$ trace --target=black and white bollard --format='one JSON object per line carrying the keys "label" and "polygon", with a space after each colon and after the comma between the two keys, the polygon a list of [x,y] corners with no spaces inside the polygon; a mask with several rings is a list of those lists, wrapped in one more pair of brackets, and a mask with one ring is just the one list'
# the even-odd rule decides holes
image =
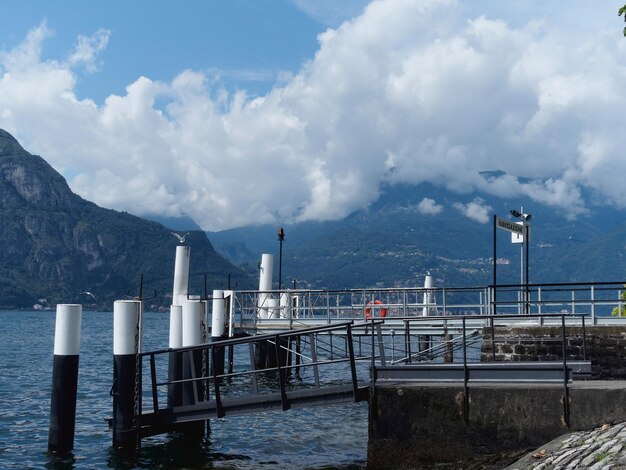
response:
{"label": "black and white bollard", "polygon": [[[201,344],[205,343],[206,333],[206,301],[200,300],[184,302],[182,309],[182,347],[202,345]],[[206,363],[203,371],[203,350],[198,349],[191,351],[187,351],[183,353],[183,380],[189,380],[199,378],[206,369]],[[184,383],[183,392],[183,405],[192,405],[202,398],[204,389],[201,381],[192,381]]]}
{"label": "black and white bollard", "polygon": [[[270,314],[274,312],[276,305],[275,301],[267,291],[271,291],[272,287],[273,271],[273,254],[262,254],[261,261],[259,265],[259,282],[258,309],[258,318],[262,320],[270,318]],[[266,341],[257,341],[255,345],[254,355],[255,359],[255,369],[260,370],[264,369],[275,361],[273,359],[275,352]]]}
{"label": "black and white bollard", "polygon": [[73,304],[58,304],[56,313],[54,351],[48,446],[49,451],[57,453],[67,453],[73,449],[74,436],[79,362],[80,334],[82,311],[82,306]]}
{"label": "black and white bollard", "polygon": [[[174,349],[182,347],[182,306],[173,304],[170,308],[170,320],[169,343],[169,348]],[[182,380],[182,353],[171,350],[168,354],[168,381],[173,382]],[[167,388],[168,392],[167,398],[169,407],[178,406],[182,405],[182,385],[179,383],[170,383]]]}
{"label": "black and white bollard", "polygon": [[[207,398],[206,380],[193,380],[202,377],[203,373],[208,375],[206,355],[206,349],[198,349],[191,351],[182,352],[182,372],[183,380],[190,380],[182,386],[182,405],[192,405]],[[207,316],[206,301],[202,300],[186,301],[182,307],[182,347],[201,345],[206,342],[206,320]],[[205,423],[201,422],[186,423],[182,429],[188,438],[196,437],[200,438],[205,435],[205,429],[208,429],[208,419]]]}
{"label": "black and white bollard", "polygon": [[[189,269],[190,257],[190,247],[179,244],[176,248],[174,274],[174,279],[172,295],[172,303],[170,311],[169,348],[175,349],[182,346],[182,305],[187,300],[188,292]],[[182,380],[182,353],[171,351],[168,356],[168,382],[174,382]],[[167,399],[169,407],[178,406],[182,405],[182,385],[179,383],[170,383],[168,386]]]}
{"label": "black and white bollard", "polygon": [[137,365],[137,355],[140,349],[141,321],[142,305],[140,301],[130,300],[119,300],[114,302],[113,323],[114,336],[113,347],[114,358],[113,391],[113,447],[120,449],[134,449],[138,442],[135,416],[141,412],[141,405],[139,401],[141,394],[141,374],[138,374]]}

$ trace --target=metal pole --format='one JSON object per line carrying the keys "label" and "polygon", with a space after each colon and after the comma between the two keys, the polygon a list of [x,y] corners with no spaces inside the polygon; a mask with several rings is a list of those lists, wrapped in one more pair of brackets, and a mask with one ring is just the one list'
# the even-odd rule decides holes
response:
{"label": "metal pole", "polygon": [[530,313],[529,295],[529,256],[530,234],[530,227],[526,225],[526,236],[524,241],[525,249],[525,264],[524,262],[525,270],[525,289],[526,295],[525,313],[528,314]]}
{"label": "metal pole", "polygon": [[467,356],[466,329],[466,319],[464,315],[462,319],[463,349],[463,356],[464,378],[464,385],[463,408],[463,416],[466,423],[469,423],[469,406],[468,385],[468,381],[469,377],[467,363]]}
{"label": "metal pole", "polygon": [[563,378],[564,394],[563,398],[564,416],[564,420],[567,426],[570,427],[570,406],[569,399],[568,376],[567,362],[566,351],[566,340],[565,336],[566,332],[565,327],[565,315],[561,315],[562,344],[563,364]]}
{"label": "metal pole", "polygon": [[284,231],[282,227],[280,227],[278,231],[279,243],[279,273],[278,286],[278,290],[282,290],[282,248],[285,235]]}
{"label": "metal pole", "polygon": [[494,213],[493,218],[493,293],[492,297],[493,307],[493,314],[497,313],[496,312],[496,268],[497,253],[496,246],[496,230],[497,232],[496,219],[497,217]]}
{"label": "metal pole", "polygon": [[592,325],[595,325],[595,289],[593,285],[591,287],[591,302],[592,300],[591,309],[591,313]]}
{"label": "metal pole", "polygon": [[[520,284],[518,292],[518,314],[525,313],[525,308],[523,307],[525,298],[525,292],[524,285],[525,287],[524,267],[525,239],[520,246]],[[525,238],[525,232],[523,236]]]}

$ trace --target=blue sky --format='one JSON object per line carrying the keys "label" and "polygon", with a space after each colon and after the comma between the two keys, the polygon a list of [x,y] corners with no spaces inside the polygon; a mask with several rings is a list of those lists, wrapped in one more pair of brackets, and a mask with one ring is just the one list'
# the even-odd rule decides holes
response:
{"label": "blue sky", "polygon": [[318,47],[317,34],[345,19],[347,14],[358,13],[365,5],[364,1],[346,1],[343,7],[299,9],[298,3],[285,0],[223,0],[219,1],[187,0],[181,3],[147,0],[92,2],[69,0],[46,2],[38,0],[8,0],[3,3],[0,19],[0,47],[5,51],[19,44],[30,29],[45,22],[51,30],[51,36],[44,45],[42,59],[55,59],[68,53],[79,35],[88,36],[101,28],[110,32],[108,44],[98,57],[98,72],[82,75],[76,89],[77,97],[94,99],[99,102],[111,94],[122,94],[127,85],[143,75],[155,80],[170,80],[184,69],[205,70],[230,88],[244,88],[251,94],[262,94],[272,87],[282,71],[296,72],[304,62],[311,59]]}
{"label": "blue sky", "polygon": [[[526,195],[537,203],[566,208],[573,215],[583,215],[591,209],[584,193],[618,207],[626,207],[623,112],[626,107],[626,44],[617,10],[624,0],[466,0],[250,0],[101,2],[5,0],[0,18],[0,127],[14,134],[27,150],[40,155],[65,176],[73,191],[100,205],[141,215],[188,215],[208,231],[256,223],[337,219],[374,202],[384,185],[430,183],[463,194],[479,191],[513,198]],[[418,207],[425,215],[437,213],[446,205],[484,223],[492,209],[476,198],[469,212],[454,201],[425,200]],[[509,175],[485,179],[480,172],[501,169]],[[520,182],[511,175],[531,178]]]}

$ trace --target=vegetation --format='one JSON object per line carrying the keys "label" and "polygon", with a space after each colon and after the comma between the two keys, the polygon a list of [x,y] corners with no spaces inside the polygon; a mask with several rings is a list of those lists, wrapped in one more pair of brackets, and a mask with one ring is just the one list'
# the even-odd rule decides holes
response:
{"label": "vegetation", "polygon": [[[625,23],[626,21],[626,4],[618,10],[618,15],[621,16],[623,15],[624,17]],[[626,37],[626,27],[625,27],[623,32],[625,37]]]}
{"label": "vegetation", "polygon": [[[624,306],[623,304],[620,308],[619,306],[614,308],[611,313],[614,316],[626,317],[626,289],[625,290],[621,291],[620,298],[620,299],[624,301]],[[624,286],[626,288],[626,283]]]}

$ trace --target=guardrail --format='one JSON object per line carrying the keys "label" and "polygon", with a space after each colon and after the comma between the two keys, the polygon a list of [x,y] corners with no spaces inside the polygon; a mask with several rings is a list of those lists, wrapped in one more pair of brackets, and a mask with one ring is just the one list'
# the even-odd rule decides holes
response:
{"label": "guardrail", "polygon": [[[332,403],[367,399],[368,378],[358,377],[357,361],[369,361],[371,355],[359,356],[353,348],[352,331],[364,326],[348,321],[343,323],[275,334],[259,335],[219,341],[196,346],[139,353],[139,370],[143,371],[142,360],[147,357],[149,366],[149,389],[141,392],[142,397],[135,423],[137,435],[143,436],[172,431],[177,424],[271,409],[287,409],[319,403]],[[255,346],[271,344],[275,355],[275,365],[257,366],[255,358]],[[217,357],[224,358],[224,351],[232,347],[239,356],[234,369],[221,374],[215,361]],[[182,355],[184,377],[175,379],[166,379],[168,374],[166,365],[172,354]],[[163,403],[173,387],[179,387],[181,403]],[[327,343],[332,334],[345,338],[342,345]],[[149,412],[142,413],[143,402],[151,404]],[[324,370],[329,370],[330,376],[324,377]]]}
{"label": "guardrail", "polygon": [[[412,362],[415,357],[411,349],[411,323],[432,322],[429,318],[410,318],[402,319],[405,323],[405,356],[387,363],[385,353],[381,353],[378,365],[372,358],[372,381],[374,385],[378,382],[462,383],[464,389],[463,413],[466,421],[469,409],[469,398],[468,389],[471,384],[500,382],[507,383],[551,383],[562,384],[564,392],[563,406],[564,420],[569,426],[569,385],[575,375],[586,376],[591,375],[591,363],[587,360],[585,315],[575,315],[581,326],[582,346],[579,353],[580,357],[568,356],[568,341],[579,333],[566,333],[566,318],[573,318],[568,314],[530,314],[523,317],[529,320],[535,319],[540,320],[547,318],[549,322],[560,327],[560,337],[554,339],[560,346],[560,357],[553,355],[553,359],[535,357],[533,361],[497,360],[495,353],[495,333],[498,322],[505,323],[507,319],[519,319],[519,315],[498,315],[466,316],[453,320],[461,325],[456,325],[456,341],[448,332],[452,322],[448,319],[442,319],[443,334],[439,335],[437,345],[426,350],[429,357],[422,362]],[[468,353],[469,343],[477,343],[482,352],[484,341],[490,342],[493,353],[491,361],[483,354],[470,358]],[[490,338],[486,338],[474,328],[478,326],[487,326],[490,331]],[[384,341],[378,334],[379,349],[384,350]],[[461,353],[461,358],[454,358],[453,349]],[[435,350],[439,351],[439,362],[432,354]],[[375,334],[372,330],[372,345]]]}
{"label": "guardrail", "polygon": [[[345,320],[365,320],[370,317],[401,318],[407,317],[512,314],[522,315],[552,313],[573,315],[584,314],[589,317],[591,325],[609,319],[620,323],[626,321],[625,282],[591,282],[587,283],[566,283],[488,286],[451,288],[405,288],[326,290],[233,291],[231,322],[235,327],[254,332],[263,325],[278,321],[287,329],[299,328]],[[610,315],[621,311],[624,317]]]}

